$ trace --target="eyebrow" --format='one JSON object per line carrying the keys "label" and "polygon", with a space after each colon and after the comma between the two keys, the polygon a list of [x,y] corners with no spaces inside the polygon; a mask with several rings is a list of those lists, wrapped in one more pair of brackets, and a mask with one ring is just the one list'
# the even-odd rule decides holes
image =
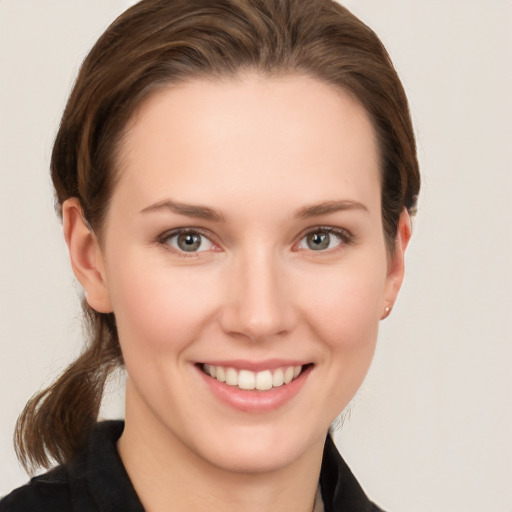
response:
{"label": "eyebrow", "polygon": [[368,208],[360,202],[348,200],[340,200],[336,201],[328,201],[315,204],[298,209],[295,214],[295,217],[300,218],[308,218],[335,213],[339,211],[352,210],[360,210],[368,213]]}
{"label": "eyebrow", "polygon": [[[162,210],[168,210],[181,215],[219,222],[226,222],[222,213],[212,208],[200,205],[182,203],[167,199],[142,209],[140,213],[147,213]],[[353,210],[360,210],[368,213],[367,207],[361,203],[349,200],[340,200],[336,201],[327,201],[300,208],[295,213],[295,218],[308,218],[335,213],[340,211]]]}
{"label": "eyebrow", "polygon": [[162,210],[169,210],[180,215],[199,218],[219,222],[224,222],[225,220],[223,215],[218,211],[206,206],[182,203],[167,199],[144,208],[140,213],[147,213]]}

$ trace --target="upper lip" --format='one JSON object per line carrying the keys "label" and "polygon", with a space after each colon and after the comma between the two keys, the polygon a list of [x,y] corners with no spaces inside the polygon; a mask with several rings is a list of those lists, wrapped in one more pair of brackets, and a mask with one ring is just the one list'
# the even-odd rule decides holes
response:
{"label": "upper lip", "polygon": [[209,360],[203,361],[198,364],[207,364],[213,366],[219,366],[229,368],[233,368],[237,370],[247,370],[255,372],[293,366],[302,366],[311,363],[307,361],[294,359],[271,359],[260,361],[238,360]]}

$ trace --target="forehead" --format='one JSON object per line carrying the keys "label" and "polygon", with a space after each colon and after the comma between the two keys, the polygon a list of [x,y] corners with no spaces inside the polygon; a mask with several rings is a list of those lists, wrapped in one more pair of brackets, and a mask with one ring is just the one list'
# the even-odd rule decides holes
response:
{"label": "forehead", "polygon": [[155,91],[137,110],[128,125],[120,150],[118,190],[134,195],[131,200],[142,208],[146,203],[162,199],[169,194],[182,200],[208,204],[212,200],[229,200],[234,193],[255,197],[260,193],[277,196],[286,192],[305,202],[325,199],[325,194],[360,196],[354,199],[380,202],[378,151],[373,127],[364,108],[347,92],[308,76],[265,77],[255,73],[222,80],[194,80]]}

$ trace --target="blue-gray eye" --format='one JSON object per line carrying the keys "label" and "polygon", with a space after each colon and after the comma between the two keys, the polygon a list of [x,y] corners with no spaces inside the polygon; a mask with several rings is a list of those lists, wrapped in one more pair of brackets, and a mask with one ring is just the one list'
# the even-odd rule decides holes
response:
{"label": "blue-gray eye", "polygon": [[319,230],[310,232],[305,236],[302,239],[299,244],[299,249],[307,249],[315,251],[322,251],[334,248],[342,244],[344,240],[341,235],[333,231],[319,229]]}
{"label": "blue-gray eye", "polygon": [[199,252],[209,250],[211,249],[213,245],[210,240],[200,233],[193,231],[189,231],[185,232],[179,233],[168,238],[168,244],[179,251],[192,253],[193,252]]}

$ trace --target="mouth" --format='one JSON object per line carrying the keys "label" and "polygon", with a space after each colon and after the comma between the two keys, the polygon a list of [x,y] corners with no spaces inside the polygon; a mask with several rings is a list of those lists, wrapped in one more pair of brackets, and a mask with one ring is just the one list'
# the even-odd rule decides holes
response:
{"label": "mouth", "polygon": [[253,371],[246,369],[238,369],[228,366],[223,366],[203,363],[198,365],[202,372],[214,379],[231,387],[247,391],[268,391],[274,388],[286,386],[302,375],[312,364],[284,366],[270,369],[266,369],[259,371]]}

